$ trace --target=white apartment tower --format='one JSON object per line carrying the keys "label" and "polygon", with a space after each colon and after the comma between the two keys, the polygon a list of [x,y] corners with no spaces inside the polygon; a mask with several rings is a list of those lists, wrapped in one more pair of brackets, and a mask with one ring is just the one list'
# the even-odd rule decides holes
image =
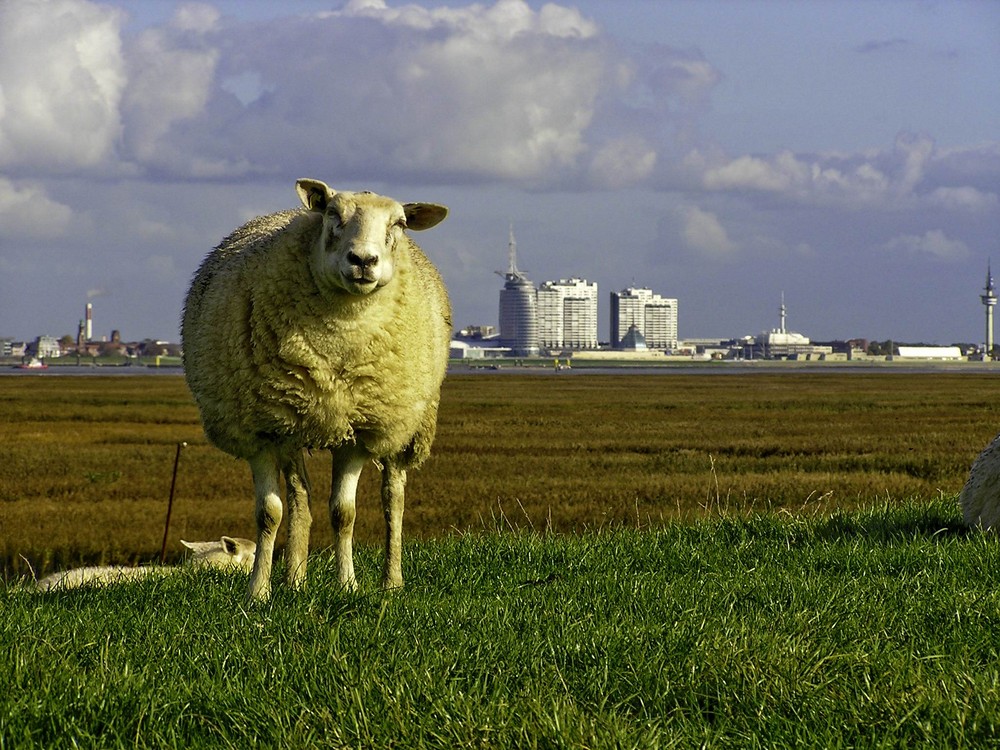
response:
{"label": "white apartment tower", "polygon": [[618,292],[611,292],[611,308],[610,333],[612,347],[618,348],[632,324],[642,334],[649,349],[671,350],[677,348],[678,310],[678,299],[661,297],[647,288],[628,288]]}
{"label": "white apartment tower", "polygon": [[537,291],[538,338],[540,347],[550,349],[589,349],[598,347],[597,324],[598,288],[596,283],[577,278],[543,282]]}

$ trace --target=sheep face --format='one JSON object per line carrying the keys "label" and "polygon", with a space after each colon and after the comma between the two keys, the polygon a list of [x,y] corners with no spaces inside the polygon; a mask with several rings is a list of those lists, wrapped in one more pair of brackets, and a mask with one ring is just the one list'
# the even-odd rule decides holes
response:
{"label": "sheep face", "polygon": [[391,199],[368,192],[356,193],[334,191],[321,181],[304,179],[296,182],[296,189],[305,208],[322,214],[322,225],[316,246],[311,249],[310,263],[314,277],[320,288],[345,291],[355,295],[367,295],[388,284],[393,277],[397,244],[407,241],[403,229],[427,229],[439,223],[447,214],[446,208],[432,204],[401,204]]}

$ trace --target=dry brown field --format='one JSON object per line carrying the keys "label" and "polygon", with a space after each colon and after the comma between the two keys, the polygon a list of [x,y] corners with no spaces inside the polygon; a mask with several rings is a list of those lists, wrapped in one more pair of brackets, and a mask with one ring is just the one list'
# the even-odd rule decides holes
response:
{"label": "dry brown field", "polygon": [[[764,372],[745,374],[482,374],[449,376],[445,384],[435,453],[423,468],[410,474],[404,534],[413,539],[502,528],[582,532],[621,524],[649,526],[716,513],[783,512],[814,514],[959,493],[972,460],[1000,428],[999,377],[988,373],[838,373]],[[168,547],[176,557],[180,538],[203,540],[227,534],[253,537],[252,491],[248,467],[209,445],[201,432],[196,409],[181,376],[0,376],[0,558],[6,578],[87,562],[135,562],[159,556],[176,447],[183,440]],[[313,489],[313,548],[331,544],[326,508],[330,479],[328,454],[320,450],[308,459]],[[358,542],[381,544],[382,527],[375,470],[365,472],[359,492]]]}

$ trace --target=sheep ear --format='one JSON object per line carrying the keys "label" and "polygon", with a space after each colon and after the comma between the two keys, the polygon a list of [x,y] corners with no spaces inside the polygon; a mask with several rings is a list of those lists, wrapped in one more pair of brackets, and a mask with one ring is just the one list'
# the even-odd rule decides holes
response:
{"label": "sheep ear", "polygon": [[237,555],[239,550],[239,542],[234,538],[227,536],[223,536],[221,539],[222,546],[225,552],[230,555],[233,556]]}
{"label": "sheep ear", "polygon": [[406,203],[403,207],[408,229],[417,230],[424,230],[435,226],[445,219],[448,213],[447,207],[441,205],[428,203]]}
{"label": "sheep ear", "polygon": [[180,541],[183,546],[189,550],[196,551],[198,548],[199,543],[189,542],[185,540],[181,539]]}
{"label": "sheep ear", "polygon": [[310,179],[299,179],[296,183],[296,191],[302,203],[307,209],[321,212],[325,211],[329,199],[336,193],[321,181]]}

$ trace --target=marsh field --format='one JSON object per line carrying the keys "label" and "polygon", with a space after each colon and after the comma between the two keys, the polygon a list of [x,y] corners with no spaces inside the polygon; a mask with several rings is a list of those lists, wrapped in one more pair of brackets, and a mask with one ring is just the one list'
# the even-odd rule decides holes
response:
{"label": "marsh field", "polygon": [[[956,496],[972,461],[1000,428],[1000,376],[988,373],[811,373],[774,371],[746,374],[450,375],[445,384],[434,456],[408,480],[404,539],[427,539],[494,529],[577,532],[624,527],[656,528],[676,520],[778,513],[820,518],[833,512]],[[168,545],[173,560],[180,551],[179,539],[206,540],[225,534],[254,537],[249,468],[209,445],[200,428],[197,411],[181,376],[42,376],[0,378],[0,550],[5,579],[86,563],[136,563],[159,557],[175,456],[182,441]],[[331,534],[325,508],[329,489],[329,455],[319,450],[308,459],[313,491],[313,550],[331,544]],[[360,545],[382,543],[382,524],[375,471],[366,471],[360,488],[356,539]]]}

